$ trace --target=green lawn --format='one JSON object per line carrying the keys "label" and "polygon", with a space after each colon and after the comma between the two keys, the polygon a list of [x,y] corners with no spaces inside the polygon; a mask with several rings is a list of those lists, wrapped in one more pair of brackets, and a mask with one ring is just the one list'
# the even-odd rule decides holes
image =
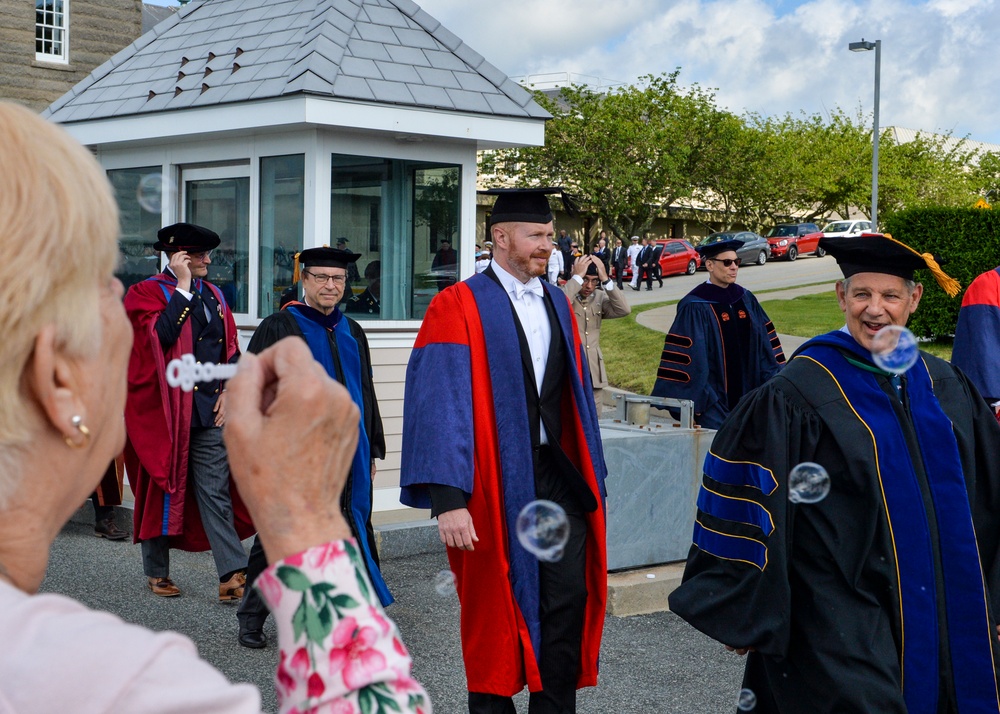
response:
{"label": "green lawn", "polygon": [[678,301],[672,301],[642,305],[633,307],[631,314],[621,318],[601,321],[601,346],[610,385],[639,394],[647,394],[651,392],[663,347],[664,334],[637,324],[635,320],[636,316],[647,310],[665,306]]}
{"label": "green lawn", "polygon": [[[610,383],[616,387],[640,394],[649,394],[653,385],[663,346],[664,334],[638,324],[634,318],[642,312],[672,304],[676,301],[634,306],[631,314],[619,319],[602,321],[601,344]],[[810,337],[840,328],[845,322],[837,303],[835,293],[831,292],[807,295],[789,300],[764,300],[761,304],[781,334]],[[921,344],[921,348],[943,359],[950,360],[952,348],[951,339],[940,339],[934,342]]]}

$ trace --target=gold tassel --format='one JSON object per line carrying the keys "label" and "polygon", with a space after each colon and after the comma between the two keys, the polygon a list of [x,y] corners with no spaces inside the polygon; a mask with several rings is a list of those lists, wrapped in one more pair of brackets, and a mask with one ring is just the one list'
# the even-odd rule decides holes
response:
{"label": "gold tassel", "polygon": [[942,289],[952,298],[956,297],[961,289],[961,284],[955,279],[949,276],[944,272],[936,261],[931,253],[923,253],[922,255],[929,269]]}
{"label": "gold tassel", "polygon": [[292,285],[296,284],[300,281],[301,277],[300,264],[299,260],[300,252],[296,252],[294,256],[293,267],[293,278]]}
{"label": "gold tassel", "polygon": [[909,246],[895,239],[888,233],[883,233],[884,237],[922,257],[927,267],[930,271],[939,285],[949,296],[953,298],[958,295],[961,289],[961,284],[955,279],[947,275],[936,261],[932,253],[919,253]]}

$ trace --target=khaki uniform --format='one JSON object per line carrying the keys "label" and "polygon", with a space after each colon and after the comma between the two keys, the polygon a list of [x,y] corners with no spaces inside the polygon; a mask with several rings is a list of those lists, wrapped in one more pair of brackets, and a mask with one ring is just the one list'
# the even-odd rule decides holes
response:
{"label": "khaki uniform", "polygon": [[600,327],[603,319],[619,318],[629,314],[631,309],[624,296],[622,290],[616,288],[607,292],[602,286],[595,290],[585,300],[577,296],[583,286],[575,279],[569,279],[563,288],[570,300],[575,314],[581,340],[585,348],[593,384],[596,404],[600,415],[602,391],[607,385],[607,375],[600,346]]}

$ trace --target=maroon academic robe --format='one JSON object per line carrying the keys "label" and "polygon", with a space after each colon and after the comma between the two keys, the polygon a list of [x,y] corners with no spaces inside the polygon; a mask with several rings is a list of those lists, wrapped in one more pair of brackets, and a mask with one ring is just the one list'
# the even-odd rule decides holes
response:
{"label": "maroon academic robe", "polygon": [[[165,309],[176,287],[176,281],[163,273],[131,286],[123,301],[135,332],[128,374],[129,390],[125,412],[127,438],[125,451],[126,467],[135,493],[134,540],[139,541],[163,535],[170,536],[170,547],[192,551],[210,550],[193,491],[188,489],[188,454],[192,413],[193,394],[168,385],[166,381],[166,365],[172,360],[194,352],[190,318],[183,324],[179,340],[169,349],[162,348],[155,326],[158,317]],[[227,361],[239,352],[235,321],[219,289],[205,281],[205,287],[211,290],[224,309],[225,344]],[[234,523],[240,538],[247,538],[255,532],[250,516],[231,481]]]}

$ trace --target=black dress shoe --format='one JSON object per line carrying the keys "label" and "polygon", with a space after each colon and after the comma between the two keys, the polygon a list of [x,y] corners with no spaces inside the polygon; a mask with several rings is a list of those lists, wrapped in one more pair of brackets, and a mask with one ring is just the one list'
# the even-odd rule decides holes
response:
{"label": "black dress shoe", "polygon": [[95,536],[105,538],[114,541],[124,540],[128,536],[127,532],[119,528],[116,523],[113,516],[109,518],[95,523]]}
{"label": "black dress shoe", "polygon": [[238,641],[241,646],[256,649],[266,648],[266,637],[262,629],[241,629],[238,636]]}
{"label": "black dress shoe", "polygon": [[639,287],[631,286],[630,284],[631,289],[633,289],[635,291],[639,291],[640,289]]}

